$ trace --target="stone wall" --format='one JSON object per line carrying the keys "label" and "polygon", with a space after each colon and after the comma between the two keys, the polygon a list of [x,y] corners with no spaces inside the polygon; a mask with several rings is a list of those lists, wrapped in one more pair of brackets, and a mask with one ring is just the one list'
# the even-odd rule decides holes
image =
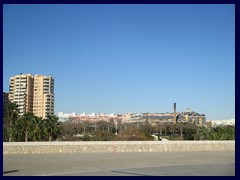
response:
{"label": "stone wall", "polygon": [[235,151],[235,141],[95,141],[85,142],[80,142],[3,142],[3,154],[35,154],[58,153],[83,153],[106,152],[152,152],[183,151]]}

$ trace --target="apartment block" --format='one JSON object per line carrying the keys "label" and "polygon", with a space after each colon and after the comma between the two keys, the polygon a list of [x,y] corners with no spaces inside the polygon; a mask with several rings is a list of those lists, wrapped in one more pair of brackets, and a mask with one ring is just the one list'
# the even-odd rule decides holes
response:
{"label": "apartment block", "polygon": [[10,78],[9,91],[9,100],[17,104],[20,112],[20,115],[22,115],[26,112],[31,112],[35,114],[37,116],[45,118],[47,114],[54,114],[54,79],[52,76],[48,76],[38,75],[33,76],[30,74],[21,74]]}
{"label": "apartment block", "polygon": [[48,114],[54,114],[54,81],[53,77],[49,76],[35,75],[34,78],[34,85],[33,90],[34,88],[33,95],[33,113],[37,116],[45,117]]}
{"label": "apartment block", "polygon": [[32,112],[33,98],[33,90],[32,92],[33,86],[33,78],[31,74],[21,74],[10,78],[9,93],[9,100],[17,104],[20,112],[20,115],[22,115],[26,112]]}

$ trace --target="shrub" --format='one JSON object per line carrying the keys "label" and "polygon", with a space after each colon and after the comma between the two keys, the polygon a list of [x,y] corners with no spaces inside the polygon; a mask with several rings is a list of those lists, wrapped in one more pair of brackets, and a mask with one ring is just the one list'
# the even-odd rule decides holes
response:
{"label": "shrub", "polygon": [[154,140],[154,139],[149,133],[141,131],[142,130],[136,129],[129,129],[121,131],[118,135],[114,137],[114,140],[119,141],[145,141]]}

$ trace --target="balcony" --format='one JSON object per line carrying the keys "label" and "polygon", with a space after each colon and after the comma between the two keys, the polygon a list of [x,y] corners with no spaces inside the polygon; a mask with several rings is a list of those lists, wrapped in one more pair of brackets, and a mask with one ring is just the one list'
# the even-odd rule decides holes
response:
{"label": "balcony", "polygon": [[25,105],[25,103],[21,102],[23,103],[18,103],[19,107],[24,107]]}

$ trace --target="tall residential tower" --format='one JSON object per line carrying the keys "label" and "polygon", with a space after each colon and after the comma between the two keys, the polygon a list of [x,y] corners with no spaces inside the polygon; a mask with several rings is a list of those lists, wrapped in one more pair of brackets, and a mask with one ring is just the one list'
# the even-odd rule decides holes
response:
{"label": "tall residential tower", "polygon": [[30,74],[21,74],[10,78],[9,91],[9,99],[11,102],[15,102],[18,106],[20,113],[20,115],[22,115],[26,112],[30,112],[34,113],[34,115],[45,118],[47,114],[51,114],[50,115],[54,114],[54,79],[52,76],[48,76],[38,75],[33,76]]}

